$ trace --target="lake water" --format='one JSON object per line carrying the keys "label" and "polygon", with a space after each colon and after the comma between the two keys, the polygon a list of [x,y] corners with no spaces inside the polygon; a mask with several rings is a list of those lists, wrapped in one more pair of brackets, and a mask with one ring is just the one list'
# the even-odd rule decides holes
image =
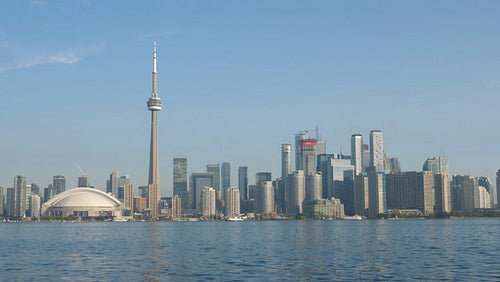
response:
{"label": "lake water", "polygon": [[333,280],[337,281],[368,280],[427,280],[500,281],[500,219],[466,219],[462,220],[394,220],[336,221],[258,221],[236,222],[142,222],[120,223],[107,222],[85,223],[18,223],[0,224],[0,253],[1,281],[47,280],[93,281],[190,280],[257,280],[261,281],[304,280]]}

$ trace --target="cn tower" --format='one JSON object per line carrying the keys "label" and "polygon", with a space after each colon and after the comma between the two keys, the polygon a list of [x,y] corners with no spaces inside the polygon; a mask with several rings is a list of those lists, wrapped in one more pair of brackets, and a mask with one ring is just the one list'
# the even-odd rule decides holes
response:
{"label": "cn tower", "polygon": [[148,208],[151,209],[151,219],[154,220],[158,219],[159,208],[160,204],[160,185],[159,174],[158,151],[158,141],[157,118],[157,112],[162,109],[162,104],[157,92],[157,80],[156,57],[156,39],[154,42],[153,62],[152,83],[152,93],[150,98],[147,103],[149,112],[151,110],[151,136],[150,151],[149,174],[149,183],[148,181],[149,193]]}

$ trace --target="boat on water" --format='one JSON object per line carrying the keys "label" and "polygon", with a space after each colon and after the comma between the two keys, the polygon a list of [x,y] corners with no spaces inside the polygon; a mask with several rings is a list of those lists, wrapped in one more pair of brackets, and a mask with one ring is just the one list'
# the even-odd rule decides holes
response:
{"label": "boat on water", "polygon": [[115,222],[127,222],[128,220],[124,218],[114,217],[112,221]]}
{"label": "boat on water", "polygon": [[354,215],[352,216],[345,216],[341,219],[346,220],[362,220],[362,217],[359,215]]}
{"label": "boat on water", "polygon": [[225,221],[235,222],[239,222],[244,221],[242,218],[238,217],[228,217],[230,218],[226,218]]}

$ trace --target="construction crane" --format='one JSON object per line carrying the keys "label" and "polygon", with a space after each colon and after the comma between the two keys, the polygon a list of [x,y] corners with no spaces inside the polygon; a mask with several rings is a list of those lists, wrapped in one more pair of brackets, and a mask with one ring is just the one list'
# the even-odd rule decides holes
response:
{"label": "construction crane", "polygon": [[304,133],[308,136],[306,137],[309,138],[309,133],[312,132],[316,132],[316,139],[319,140],[320,140],[320,131],[319,129],[317,125],[315,129],[305,130],[300,130],[299,133]]}
{"label": "construction crane", "polygon": [[77,167],[80,171],[82,175],[82,176],[86,176],[86,172],[82,170],[82,169],[79,165],[78,163],[75,163]]}

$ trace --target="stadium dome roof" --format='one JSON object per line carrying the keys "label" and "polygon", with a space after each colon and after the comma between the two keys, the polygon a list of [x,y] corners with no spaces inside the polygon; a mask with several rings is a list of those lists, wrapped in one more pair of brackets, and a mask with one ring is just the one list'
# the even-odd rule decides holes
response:
{"label": "stadium dome roof", "polygon": [[98,208],[111,207],[116,207],[122,205],[120,201],[113,197],[100,190],[92,188],[73,188],[57,195],[53,198],[44,204],[47,207],[94,207]]}

